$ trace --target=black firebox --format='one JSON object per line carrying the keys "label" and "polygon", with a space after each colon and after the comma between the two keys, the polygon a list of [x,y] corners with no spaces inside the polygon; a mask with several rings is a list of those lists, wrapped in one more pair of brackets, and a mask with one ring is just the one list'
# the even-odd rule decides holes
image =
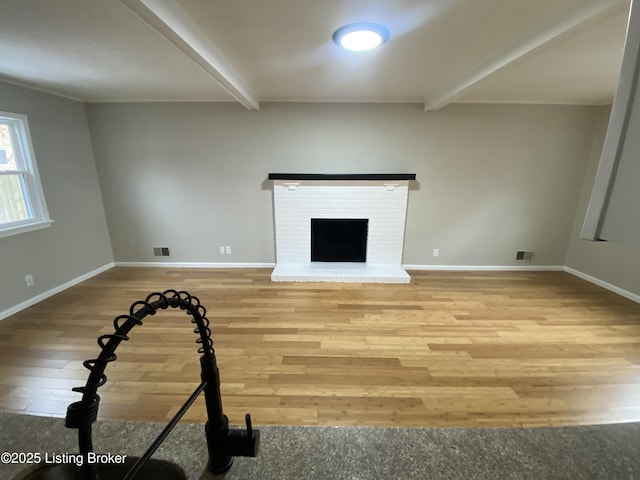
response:
{"label": "black firebox", "polygon": [[366,262],[368,226],[368,219],[337,219],[311,218],[311,262]]}

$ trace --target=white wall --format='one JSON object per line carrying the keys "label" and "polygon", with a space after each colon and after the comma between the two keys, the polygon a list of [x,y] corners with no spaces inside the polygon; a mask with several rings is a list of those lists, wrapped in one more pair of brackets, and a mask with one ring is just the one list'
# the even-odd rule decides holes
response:
{"label": "white wall", "polygon": [[[28,232],[0,239],[0,317],[18,305],[112,262],[113,258],[93,156],[84,104],[0,82],[0,110],[27,115],[41,179],[50,215],[54,222],[50,228]],[[36,281],[34,286],[28,288],[23,277],[31,273]]]}
{"label": "white wall", "polygon": [[[516,250],[536,250],[534,265],[563,265],[592,143],[599,109],[590,107],[503,105],[452,105],[440,111],[425,113],[419,104],[262,104],[260,111],[246,111],[236,104],[177,103],[132,104],[92,104],[87,107],[96,161],[115,257],[120,262],[156,261],[151,246],[170,246],[173,255],[163,260],[175,262],[237,262],[258,263],[275,261],[272,190],[266,178],[269,172],[328,173],[417,173],[417,180],[409,194],[404,263],[414,265],[522,265],[514,260]],[[220,245],[232,245],[232,255],[218,255]],[[432,257],[432,248],[440,248],[440,257]]]}
{"label": "white wall", "polygon": [[[621,72],[612,108],[603,108],[601,112],[580,203],[566,257],[566,265],[575,273],[640,302],[640,137],[640,80],[637,75],[640,60],[638,54],[640,47],[640,4],[633,2],[630,15]],[[593,241],[581,239],[580,235],[586,238],[599,238],[607,241]]]}

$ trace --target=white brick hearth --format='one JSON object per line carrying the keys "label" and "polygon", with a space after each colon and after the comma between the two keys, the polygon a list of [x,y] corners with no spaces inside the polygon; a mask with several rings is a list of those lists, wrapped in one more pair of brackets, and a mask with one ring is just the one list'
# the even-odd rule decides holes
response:
{"label": "white brick hearth", "polygon": [[[276,241],[276,266],[272,274],[272,281],[321,281],[344,282],[408,283],[411,279],[401,265],[402,260],[408,192],[408,180],[353,179],[327,180],[305,179],[303,174],[301,179],[274,179],[274,210]],[[354,219],[368,219],[368,229],[366,262],[311,262],[311,218]]]}

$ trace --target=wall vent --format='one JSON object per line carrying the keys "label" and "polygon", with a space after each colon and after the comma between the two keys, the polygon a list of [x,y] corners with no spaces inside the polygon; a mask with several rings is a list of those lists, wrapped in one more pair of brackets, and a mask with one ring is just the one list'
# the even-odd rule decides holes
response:
{"label": "wall vent", "polygon": [[534,252],[532,251],[517,251],[516,254],[516,260],[521,261],[532,261],[534,256]]}
{"label": "wall vent", "polygon": [[170,256],[170,254],[169,247],[153,247],[153,252],[154,256]]}

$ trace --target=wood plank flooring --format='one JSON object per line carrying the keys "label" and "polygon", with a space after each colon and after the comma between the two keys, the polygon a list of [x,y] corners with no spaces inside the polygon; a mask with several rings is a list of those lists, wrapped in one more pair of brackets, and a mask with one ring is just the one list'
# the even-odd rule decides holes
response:
{"label": "wood plank flooring", "polygon": [[[562,272],[411,272],[411,285],[301,283],[271,283],[269,269],[199,269],[115,268],[0,322],[0,410],[41,415],[64,416],[67,404],[80,398],[69,389],[84,383],[89,375],[80,362],[98,355],[97,336],[113,332],[112,319],[128,310],[130,304],[154,291],[176,288],[197,295],[208,309],[221,376],[223,407],[232,424],[242,424],[244,413],[251,412],[255,424],[402,426],[526,426],[606,423],[640,420],[640,305]],[[118,347],[118,360],[107,368],[108,382],[101,390],[100,418],[157,421],[169,419],[199,382],[199,362],[189,317],[178,311],[162,311],[132,331],[131,340]],[[182,421],[204,422],[204,402],[199,399]]]}

